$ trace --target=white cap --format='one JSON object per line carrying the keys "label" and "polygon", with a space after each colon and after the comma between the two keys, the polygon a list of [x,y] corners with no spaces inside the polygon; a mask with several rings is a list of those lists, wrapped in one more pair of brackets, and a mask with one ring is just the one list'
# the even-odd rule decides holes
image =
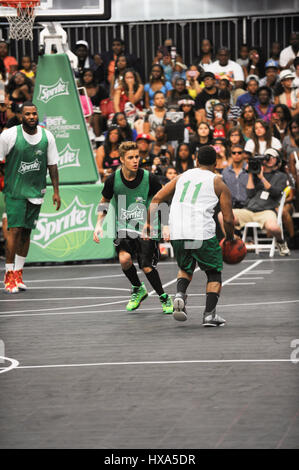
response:
{"label": "white cap", "polygon": [[294,73],[291,70],[287,69],[288,70],[284,70],[280,72],[279,79],[281,81],[285,79],[291,78],[294,79],[295,77]]}
{"label": "white cap", "polygon": [[85,48],[89,49],[89,45],[87,41],[83,40],[80,40],[76,42],[76,47],[81,45],[87,47]]}

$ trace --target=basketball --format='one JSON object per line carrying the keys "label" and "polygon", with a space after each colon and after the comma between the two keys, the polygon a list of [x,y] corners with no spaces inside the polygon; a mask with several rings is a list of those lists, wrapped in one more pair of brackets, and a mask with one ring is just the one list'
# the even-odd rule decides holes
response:
{"label": "basketball", "polygon": [[232,242],[227,240],[226,241],[224,237],[220,242],[220,245],[222,249],[223,259],[225,263],[230,264],[236,264],[241,262],[245,257],[247,253],[247,251],[246,247],[244,243],[241,239],[236,239]]}

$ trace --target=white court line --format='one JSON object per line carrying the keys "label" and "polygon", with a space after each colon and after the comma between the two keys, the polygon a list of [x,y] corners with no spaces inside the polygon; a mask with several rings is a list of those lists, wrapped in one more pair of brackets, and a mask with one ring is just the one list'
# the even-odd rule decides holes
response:
{"label": "white court line", "polygon": [[[100,299],[107,299],[107,296],[90,296],[86,297],[68,297],[56,298],[58,297],[52,298],[47,298],[27,299],[23,299],[25,298],[19,299],[15,299],[14,297],[8,300],[4,300],[0,299],[0,302],[32,302],[36,301],[40,302],[49,301],[54,302],[64,300],[79,300]],[[126,299],[130,296],[126,295],[122,295],[124,296],[113,296],[113,298],[126,298]],[[204,294],[197,294],[200,295],[206,295]]]}
{"label": "white court line", "polygon": [[[70,281],[83,280],[102,279],[107,279],[108,277],[107,275],[103,276],[98,276],[86,277],[70,278],[66,278],[56,279],[58,278],[50,279],[28,280],[25,280],[26,284],[29,283],[49,282],[64,281]],[[113,275],[109,275],[109,278],[122,277],[124,276],[123,272],[122,274]],[[140,270],[137,274],[141,274]]]}
{"label": "white court line", "polygon": [[10,371],[17,368],[19,366],[19,362],[17,360],[10,358],[2,356],[0,356],[1,362],[4,361],[10,362],[12,364],[8,367],[3,368],[1,366],[0,368],[0,374],[9,372]]}
{"label": "white court line", "polygon": [[[96,304],[86,305],[74,307],[64,307],[51,309],[47,308],[45,309],[25,310],[21,310],[11,311],[10,313],[19,313],[34,312],[38,312],[60,310],[67,310],[79,308],[99,307],[119,304],[128,301],[126,300],[119,300],[121,301],[110,302],[102,304]],[[252,265],[246,268],[240,272],[229,279],[223,282],[222,285],[223,286],[227,285],[228,283],[246,273],[252,269],[256,266],[263,262],[263,260],[258,260]],[[176,282],[178,278],[174,278],[173,280],[163,285],[164,288]],[[55,289],[50,287],[43,287],[41,288],[31,288],[34,289]],[[100,289],[99,287],[86,287],[92,289]],[[106,289],[115,290],[115,288],[109,288],[103,287],[102,289]],[[154,294],[156,291],[150,291],[149,296]],[[127,291],[130,289],[122,289],[118,288],[118,290],[123,290]],[[58,287],[63,289],[66,287]],[[2,313],[9,313],[9,311]],[[198,267],[195,271],[199,270]],[[0,318],[2,315],[0,313]]]}
{"label": "white court line", "polygon": [[88,363],[66,364],[59,364],[37,365],[20,366],[15,367],[15,370],[22,369],[36,369],[59,368],[89,367],[126,366],[135,365],[139,366],[150,365],[170,365],[193,364],[206,364],[245,363],[253,363],[257,364],[262,363],[291,363],[296,364],[295,360],[290,358],[286,359],[221,359],[199,360],[187,360],[143,361],[117,362],[108,362]]}
{"label": "white court line", "polygon": [[245,283],[240,282],[238,283],[231,283],[228,285],[232,286],[236,286],[236,285],[240,286],[241,284],[241,286],[245,285],[243,286],[248,285],[254,285],[257,283],[253,282],[243,282]]}
{"label": "white court line", "polygon": [[[126,309],[121,309],[115,310],[107,310],[103,311],[95,310],[88,310],[73,312],[52,312],[54,311],[43,313],[32,313],[30,314],[26,313],[4,314],[0,314],[0,318],[27,317],[49,316],[70,315],[82,315],[95,314],[99,315],[101,314],[105,315],[108,313],[119,313],[123,312],[128,313]],[[267,302],[244,303],[238,304],[218,304],[217,306],[218,308],[235,307],[242,307],[246,306],[250,307],[261,306],[267,306],[279,304],[285,305],[286,304],[299,303],[299,298],[294,300],[277,301]],[[192,306],[188,305],[188,310],[202,308],[206,305],[200,305]],[[149,314],[149,308],[139,308],[135,313],[145,312]],[[161,311],[161,307],[151,307],[150,310],[151,312],[156,311]],[[171,318],[171,315],[164,315],[164,318]]]}

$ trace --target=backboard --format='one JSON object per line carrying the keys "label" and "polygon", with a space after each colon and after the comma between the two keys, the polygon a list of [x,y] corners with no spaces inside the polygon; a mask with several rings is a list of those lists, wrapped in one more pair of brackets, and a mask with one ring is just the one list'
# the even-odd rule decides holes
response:
{"label": "backboard", "polygon": [[[111,0],[41,0],[40,6],[36,10],[36,22],[52,22],[54,21],[58,22],[67,21],[65,22],[73,21],[77,22],[88,21],[99,21],[111,19]],[[12,8],[0,7],[0,18],[7,16],[6,13],[15,14],[15,9]]]}

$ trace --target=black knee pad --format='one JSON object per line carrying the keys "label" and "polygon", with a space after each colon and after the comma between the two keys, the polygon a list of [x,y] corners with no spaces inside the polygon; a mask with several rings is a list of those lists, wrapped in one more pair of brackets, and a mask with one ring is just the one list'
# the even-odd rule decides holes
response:
{"label": "black knee pad", "polygon": [[222,273],[215,270],[207,270],[205,272],[207,276],[207,281],[210,282],[217,282],[221,284],[222,284]]}

